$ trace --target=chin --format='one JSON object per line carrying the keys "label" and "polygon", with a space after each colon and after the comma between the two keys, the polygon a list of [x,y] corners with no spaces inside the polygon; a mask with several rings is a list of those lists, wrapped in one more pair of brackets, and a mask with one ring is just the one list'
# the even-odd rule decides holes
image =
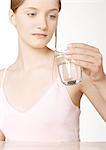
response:
{"label": "chin", "polygon": [[28,46],[29,44],[29,47],[31,47],[35,49],[39,48],[40,49],[46,47],[47,45],[50,40],[49,39],[43,40],[45,39],[41,40],[43,39],[38,40],[34,40],[28,39],[30,40],[26,40],[25,42]]}
{"label": "chin", "polygon": [[41,49],[47,46],[45,45],[47,44],[30,44],[31,47],[35,49]]}
{"label": "chin", "polygon": [[34,42],[30,43],[32,42],[29,43],[31,47],[36,48],[43,48],[47,46],[48,42],[48,41],[35,42],[34,40]]}
{"label": "chin", "polygon": [[34,46],[35,49],[40,49],[45,48],[46,44],[45,46]]}

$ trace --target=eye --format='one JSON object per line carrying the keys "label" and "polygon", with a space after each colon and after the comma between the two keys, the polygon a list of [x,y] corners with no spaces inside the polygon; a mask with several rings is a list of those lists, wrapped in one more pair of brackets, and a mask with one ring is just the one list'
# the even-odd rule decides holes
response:
{"label": "eye", "polygon": [[55,14],[50,14],[49,17],[51,19],[56,19],[57,17],[57,15]]}
{"label": "eye", "polygon": [[32,13],[34,12],[30,13],[28,13],[26,14],[30,17],[33,17],[37,15],[37,13]]}
{"label": "eye", "polygon": [[56,18],[56,15],[50,15],[51,18]]}

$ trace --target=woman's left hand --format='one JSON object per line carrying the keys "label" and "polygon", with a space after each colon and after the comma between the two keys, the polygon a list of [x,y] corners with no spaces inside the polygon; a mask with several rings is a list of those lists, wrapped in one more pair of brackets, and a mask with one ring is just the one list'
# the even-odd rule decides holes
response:
{"label": "woman's left hand", "polygon": [[71,60],[73,63],[78,65],[82,67],[84,72],[85,72],[86,75],[90,77],[90,79],[94,81],[98,81],[104,79],[105,75],[103,69],[102,56],[98,48],[85,44],[81,43],[73,43],[69,44],[67,48],[67,52],[69,55],[68,54],[68,59],[72,59]]}

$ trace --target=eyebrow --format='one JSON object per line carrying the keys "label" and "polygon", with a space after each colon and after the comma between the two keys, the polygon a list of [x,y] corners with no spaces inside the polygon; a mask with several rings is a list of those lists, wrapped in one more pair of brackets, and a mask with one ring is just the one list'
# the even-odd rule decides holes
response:
{"label": "eyebrow", "polygon": [[[27,7],[29,8],[25,8],[25,10],[40,10],[34,7]],[[59,11],[59,9],[55,8],[51,9],[49,9],[48,12],[55,11]]]}

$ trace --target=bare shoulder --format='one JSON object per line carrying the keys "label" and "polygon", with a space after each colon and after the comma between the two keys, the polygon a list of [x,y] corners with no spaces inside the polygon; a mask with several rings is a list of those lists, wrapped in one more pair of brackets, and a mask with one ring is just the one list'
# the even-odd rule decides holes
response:
{"label": "bare shoulder", "polygon": [[13,65],[10,65],[2,69],[0,69],[0,84],[1,86],[1,82],[3,75],[3,74],[6,68],[7,73],[8,72],[12,72],[16,71],[16,67],[15,64],[11,64]]}

